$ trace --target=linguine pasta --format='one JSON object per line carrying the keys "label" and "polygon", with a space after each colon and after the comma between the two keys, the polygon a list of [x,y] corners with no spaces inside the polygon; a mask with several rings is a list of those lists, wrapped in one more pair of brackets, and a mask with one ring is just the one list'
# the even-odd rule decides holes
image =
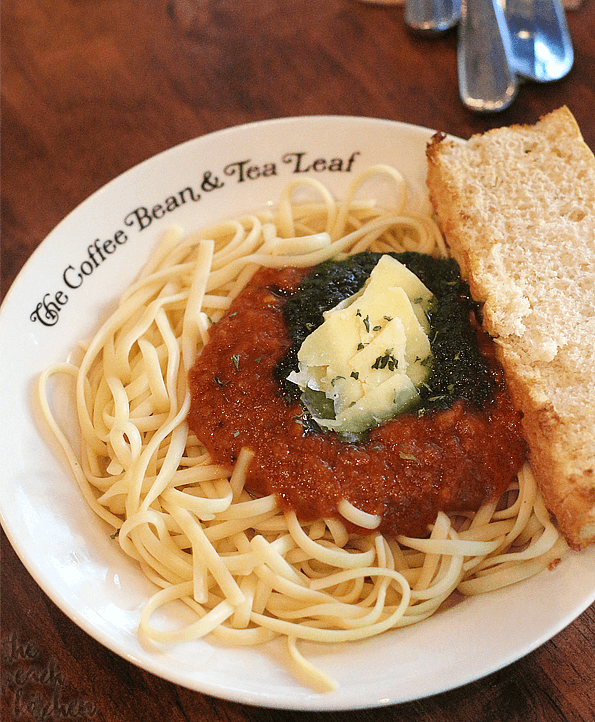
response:
{"label": "linguine pasta", "polygon": [[[342,202],[337,202],[320,182],[308,179],[288,184],[276,210],[242,216],[185,237],[177,227],[167,232],[139,276],[86,347],[80,364],[56,363],[40,375],[38,394],[44,417],[65,452],[71,470],[89,506],[116,532],[117,542],[158,588],[142,610],[139,633],[165,645],[212,635],[232,645],[253,645],[284,636],[296,676],[321,692],[334,688],[336,682],[301,656],[296,641],[343,642],[362,639],[427,619],[456,591],[463,595],[481,594],[534,575],[558,560],[567,548],[550,519],[527,464],[506,494],[473,513],[438,515],[427,538],[385,538],[374,530],[378,519],[343,501],[338,505],[342,517],[370,530],[366,535],[349,533],[339,517],[301,523],[293,512],[281,512],[274,497],[252,498],[242,487],[253,453],[244,448],[232,472],[215,464],[185,423],[190,401],[186,375],[209,338],[209,327],[219,320],[259,267],[308,266],[364,250],[385,252],[411,250],[446,256],[443,240],[430,215],[407,212],[406,185],[399,172],[387,166],[374,166],[355,180]],[[68,439],[51,409],[49,379],[58,373],[73,376],[80,442]],[[364,180],[379,173],[393,180],[400,201],[387,211],[355,198]],[[162,629],[153,622],[158,609],[179,600],[195,612],[196,621],[178,629]],[[311,186],[321,200],[297,205],[293,196],[300,185]]]}

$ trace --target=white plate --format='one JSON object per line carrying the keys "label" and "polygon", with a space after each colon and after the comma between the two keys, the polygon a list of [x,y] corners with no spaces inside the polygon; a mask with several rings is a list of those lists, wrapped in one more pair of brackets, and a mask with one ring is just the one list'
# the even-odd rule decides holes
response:
{"label": "white plate", "polygon": [[[187,142],[147,161],[114,180],[77,208],[51,233],[29,260],[6,298],[0,316],[0,350],[2,357],[0,452],[0,516],[7,535],[29,572],[57,605],[87,633],[134,664],[178,684],[225,699],[262,706],[310,710],[333,710],[385,705],[416,699],[468,683],[507,665],[545,642],[579,615],[595,598],[595,549],[569,556],[554,570],[502,591],[465,601],[416,626],[358,643],[328,646],[303,645],[306,655],[340,682],[339,690],[321,696],[297,684],[289,672],[284,645],[275,643],[256,648],[229,649],[205,640],[164,649],[140,645],[135,634],[141,606],[152,587],[109,537],[108,529],[86,506],[59,456],[54,455],[34,417],[32,387],[40,371],[53,361],[66,359],[78,339],[87,337],[140,268],[160,234],[174,222],[189,230],[275,201],[282,186],[295,177],[319,177],[339,196],[356,173],[377,162],[394,164],[414,187],[425,193],[425,146],[432,134],[430,130],[382,120],[341,117],[308,117],[271,121],[234,128]],[[97,246],[112,238],[103,262],[96,251],[97,268],[90,259],[88,247],[98,239]],[[45,300],[58,316],[35,310]]]}

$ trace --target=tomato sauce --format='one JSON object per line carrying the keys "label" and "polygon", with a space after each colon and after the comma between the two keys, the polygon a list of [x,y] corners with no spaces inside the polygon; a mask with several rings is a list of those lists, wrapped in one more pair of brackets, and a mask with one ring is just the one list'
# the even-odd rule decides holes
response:
{"label": "tomato sauce", "polygon": [[228,314],[211,329],[211,338],[190,371],[191,406],[188,419],[190,426],[216,462],[231,468],[243,446],[255,452],[245,487],[252,495],[276,494],[282,507],[294,509],[301,520],[338,516],[337,503],[344,497],[357,508],[382,517],[380,531],[388,536],[424,536],[438,511],[477,510],[483,502],[504,492],[526,458],[526,445],[520,429],[520,415],[514,409],[495,359],[491,340],[480,330],[480,350],[493,366],[497,383],[494,395],[480,410],[459,399],[448,410],[402,414],[372,430],[366,441],[352,444],[340,440],[334,433],[306,431],[300,422],[302,409],[298,402],[288,406],[274,377],[275,366],[292,344],[282,311],[284,297],[296,291],[305,272],[299,269],[261,269],[240,296],[233,302]]}

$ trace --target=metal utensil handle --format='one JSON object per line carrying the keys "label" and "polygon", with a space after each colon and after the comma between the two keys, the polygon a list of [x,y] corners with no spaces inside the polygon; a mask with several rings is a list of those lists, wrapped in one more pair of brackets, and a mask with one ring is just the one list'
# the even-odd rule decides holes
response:
{"label": "metal utensil handle", "polygon": [[510,36],[512,53],[509,61],[517,73],[537,82],[547,82],[561,79],[569,72],[573,64],[574,58],[572,43],[566,21],[565,13],[560,0],[507,0],[504,9]]}
{"label": "metal utensil handle", "polygon": [[462,0],[457,57],[460,95],[464,104],[472,110],[486,112],[500,111],[509,106],[517,93],[517,78],[508,61],[510,50],[510,40],[503,11],[497,0]]}
{"label": "metal utensil handle", "polygon": [[460,18],[460,0],[406,0],[404,19],[407,26],[417,32],[426,33],[437,33],[446,31],[456,25]]}

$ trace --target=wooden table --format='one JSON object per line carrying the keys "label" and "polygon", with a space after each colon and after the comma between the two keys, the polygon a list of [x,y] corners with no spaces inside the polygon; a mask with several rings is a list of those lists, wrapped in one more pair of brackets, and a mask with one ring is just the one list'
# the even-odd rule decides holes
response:
{"label": "wooden table", "polygon": [[[438,129],[463,137],[502,124],[535,121],[539,115],[566,103],[578,119],[588,144],[595,149],[595,2],[588,0],[567,15],[577,58],[568,78],[547,86],[525,84],[510,109],[496,116],[474,115],[461,105],[457,89],[455,32],[437,39],[418,38],[406,32],[400,7],[365,4],[354,0],[245,0],[4,0],[2,7],[2,121],[2,290],[4,294],[33,250],[65,215],[102,185],[135,164],[182,141],[231,125],[277,117],[310,114],[339,114],[388,118]],[[159,679],[123,660],[83,633],[48,599],[25,570],[3,534],[2,581],[2,655],[3,667],[2,720],[97,720],[101,722],[303,720],[333,719],[342,722],[365,722],[373,720],[474,721],[525,720],[587,722],[595,721],[595,605],[549,642],[516,663],[466,687],[428,699],[383,709],[338,713],[304,713],[257,709],[210,698]],[[51,709],[23,703],[31,669],[44,669],[46,689],[59,682],[63,707]]]}

